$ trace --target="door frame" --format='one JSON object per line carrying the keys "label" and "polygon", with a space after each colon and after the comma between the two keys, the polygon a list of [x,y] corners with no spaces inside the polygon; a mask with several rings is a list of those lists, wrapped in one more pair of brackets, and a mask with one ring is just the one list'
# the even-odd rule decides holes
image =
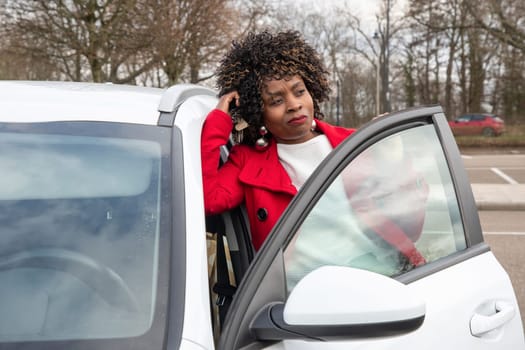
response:
{"label": "door frame", "polygon": [[341,170],[371,144],[401,130],[427,124],[434,125],[448,165],[456,193],[467,246],[465,250],[440,260],[413,270],[395,279],[406,284],[424,277],[490,250],[489,246],[484,243],[478,213],[468,178],[456,143],[441,107],[436,105],[409,109],[378,118],[366,124],[341,143],[319,166],[294,198],[277,223],[251,264],[239,286],[225,321],[217,349],[235,349],[250,342],[249,325],[256,313],[269,303],[276,302],[285,302],[286,296],[283,256],[283,248],[291,239],[297,228],[317,201]]}

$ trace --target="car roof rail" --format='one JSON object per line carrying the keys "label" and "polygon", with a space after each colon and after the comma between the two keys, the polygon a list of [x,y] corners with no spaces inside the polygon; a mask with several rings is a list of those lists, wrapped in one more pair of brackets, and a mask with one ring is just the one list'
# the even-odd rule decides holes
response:
{"label": "car roof rail", "polygon": [[217,92],[210,88],[198,85],[192,84],[177,84],[167,89],[163,94],[160,101],[158,109],[161,112],[169,113],[175,111],[179,105],[187,99],[194,96],[203,95],[212,96],[217,97]]}
{"label": "car roof rail", "polygon": [[194,84],[177,84],[167,89],[163,94],[159,103],[158,110],[160,113],[158,125],[163,126],[172,126],[175,118],[176,112],[181,104],[189,98],[195,96],[203,95],[217,97],[217,92],[210,88]]}

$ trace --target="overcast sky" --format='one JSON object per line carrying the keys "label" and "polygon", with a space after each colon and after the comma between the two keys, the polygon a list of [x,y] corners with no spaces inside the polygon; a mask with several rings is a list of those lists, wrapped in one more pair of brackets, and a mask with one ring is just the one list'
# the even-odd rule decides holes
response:
{"label": "overcast sky", "polygon": [[321,1],[301,0],[310,6],[317,8],[321,10],[326,7],[330,7],[341,6],[345,5],[350,8],[355,15],[357,15],[365,21],[375,21],[375,14],[378,12],[380,0],[323,0]]}
{"label": "overcast sky", "polygon": [[[314,7],[322,11],[322,9],[327,7],[342,6],[346,5],[351,11],[355,15],[361,20],[361,24],[363,28],[369,28],[370,31],[374,31],[377,25],[376,16],[379,12],[380,6],[383,0],[319,0],[315,1],[307,0],[300,0],[304,2],[305,6],[309,6]],[[396,5],[393,13],[399,13],[403,8],[407,0],[391,0]]]}

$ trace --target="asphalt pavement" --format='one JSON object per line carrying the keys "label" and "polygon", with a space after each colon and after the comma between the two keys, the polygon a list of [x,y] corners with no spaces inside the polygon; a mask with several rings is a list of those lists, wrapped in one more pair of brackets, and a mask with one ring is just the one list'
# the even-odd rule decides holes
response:
{"label": "asphalt pavement", "polygon": [[[471,183],[471,185],[478,210],[491,211],[491,210],[516,211],[525,211],[525,183],[516,178],[518,183],[513,183],[494,181],[495,177],[491,179],[480,177],[478,172],[478,177],[474,174],[470,174],[475,183]],[[465,148],[461,149],[461,154],[471,158],[467,160],[470,164],[470,170],[481,169],[489,170],[492,167],[503,167],[509,169],[517,166],[524,167],[518,163],[506,160],[502,163],[502,159],[507,155],[514,155],[519,157],[525,154],[525,148],[501,148],[497,147],[487,148]],[[491,156],[504,156],[500,159],[482,163],[473,164],[472,156],[476,157]]]}

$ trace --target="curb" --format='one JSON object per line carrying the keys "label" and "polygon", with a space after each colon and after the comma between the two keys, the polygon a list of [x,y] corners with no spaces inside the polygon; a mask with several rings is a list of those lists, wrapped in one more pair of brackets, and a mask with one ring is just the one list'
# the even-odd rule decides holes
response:
{"label": "curb", "polygon": [[478,210],[525,211],[525,185],[521,184],[471,184],[472,189]]}
{"label": "curb", "polygon": [[478,210],[481,211],[525,211],[525,204],[523,203],[504,203],[490,202],[486,202],[476,201],[476,205]]}

